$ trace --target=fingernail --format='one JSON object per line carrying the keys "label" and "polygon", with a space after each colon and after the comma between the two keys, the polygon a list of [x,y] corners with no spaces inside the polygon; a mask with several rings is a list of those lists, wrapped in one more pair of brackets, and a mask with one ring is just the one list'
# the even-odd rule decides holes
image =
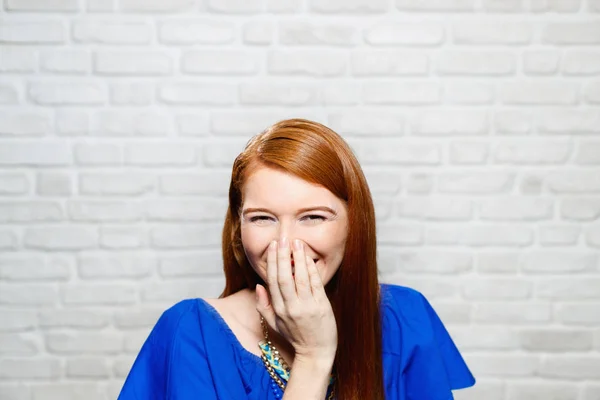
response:
{"label": "fingernail", "polygon": [[269,250],[271,250],[275,249],[277,245],[277,241],[274,240],[270,242],[269,246]]}
{"label": "fingernail", "polygon": [[294,242],[294,250],[301,250],[301,244],[299,239],[295,239]]}
{"label": "fingernail", "polygon": [[288,246],[288,239],[285,237],[284,237],[280,240],[279,244],[279,248],[287,248]]}

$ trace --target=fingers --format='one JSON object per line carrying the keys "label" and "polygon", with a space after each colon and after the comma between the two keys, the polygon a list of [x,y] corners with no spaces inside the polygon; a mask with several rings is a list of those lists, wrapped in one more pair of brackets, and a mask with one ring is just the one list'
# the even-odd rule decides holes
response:
{"label": "fingers", "polygon": [[271,303],[269,301],[269,296],[266,289],[261,285],[257,283],[255,292],[256,294],[256,309],[259,313],[271,327],[273,329],[277,330],[275,317],[275,313]]}
{"label": "fingers", "polygon": [[322,281],[318,270],[314,262],[311,258],[306,256],[305,261],[311,289],[313,295],[317,301],[325,300],[326,296]]}
{"label": "fingers", "polygon": [[271,296],[271,300],[272,306],[276,309],[281,309],[283,306],[283,300],[282,295],[279,288],[278,278],[277,255],[277,241],[272,241],[269,246],[267,252],[267,282],[269,290]]}
{"label": "fingers", "polygon": [[295,269],[295,276],[294,278],[297,296],[302,299],[306,299],[312,296],[310,283],[306,263],[306,258],[303,242],[298,239],[295,239],[293,245],[293,250]]}
{"label": "fingers", "polygon": [[284,237],[279,242],[277,253],[277,281],[279,285],[279,290],[284,301],[289,302],[297,299],[296,289],[293,280],[291,269],[291,261],[290,248],[288,239]]}

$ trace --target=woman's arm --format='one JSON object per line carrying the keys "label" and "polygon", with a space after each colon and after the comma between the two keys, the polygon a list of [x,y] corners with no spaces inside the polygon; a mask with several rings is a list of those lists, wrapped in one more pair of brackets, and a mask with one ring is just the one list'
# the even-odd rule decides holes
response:
{"label": "woman's arm", "polygon": [[283,400],[323,400],[327,393],[330,374],[333,364],[334,359],[308,359],[296,358],[293,363],[289,380],[284,393]]}

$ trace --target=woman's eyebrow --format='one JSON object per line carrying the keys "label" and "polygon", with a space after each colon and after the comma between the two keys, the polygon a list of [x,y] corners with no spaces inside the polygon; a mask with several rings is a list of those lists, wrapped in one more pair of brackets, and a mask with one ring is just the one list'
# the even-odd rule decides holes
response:
{"label": "woman's eyebrow", "polygon": [[[308,207],[302,208],[298,210],[298,214],[303,213],[309,211],[318,211],[316,210],[324,211],[328,212],[332,214],[337,215],[337,214],[332,208],[325,206],[310,206],[312,207]],[[270,210],[266,208],[247,208],[242,211],[242,215],[245,215],[249,213],[256,212],[262,212],[269,213],[273,214],[274,213]]]}

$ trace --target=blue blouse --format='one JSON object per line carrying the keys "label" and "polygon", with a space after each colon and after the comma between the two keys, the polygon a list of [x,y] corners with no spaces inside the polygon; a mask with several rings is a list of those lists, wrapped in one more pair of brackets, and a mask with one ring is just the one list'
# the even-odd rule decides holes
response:
{"label": "blue blouse", "polygon": [[[243,347],[217,311],[203,299],[188,299],[178,303],[163,313],[139,352],[117,400],[148,400],[152,399],[187,400],[195,399],[210,400],[275,400],[270,384],[271,379],[260,358]],[[384,387],[387,400],[453,400],[452,390],[473,386],[475,380],[441,321],[425,297],[414,289],[395,285],[381,284],[381,293]]]}

